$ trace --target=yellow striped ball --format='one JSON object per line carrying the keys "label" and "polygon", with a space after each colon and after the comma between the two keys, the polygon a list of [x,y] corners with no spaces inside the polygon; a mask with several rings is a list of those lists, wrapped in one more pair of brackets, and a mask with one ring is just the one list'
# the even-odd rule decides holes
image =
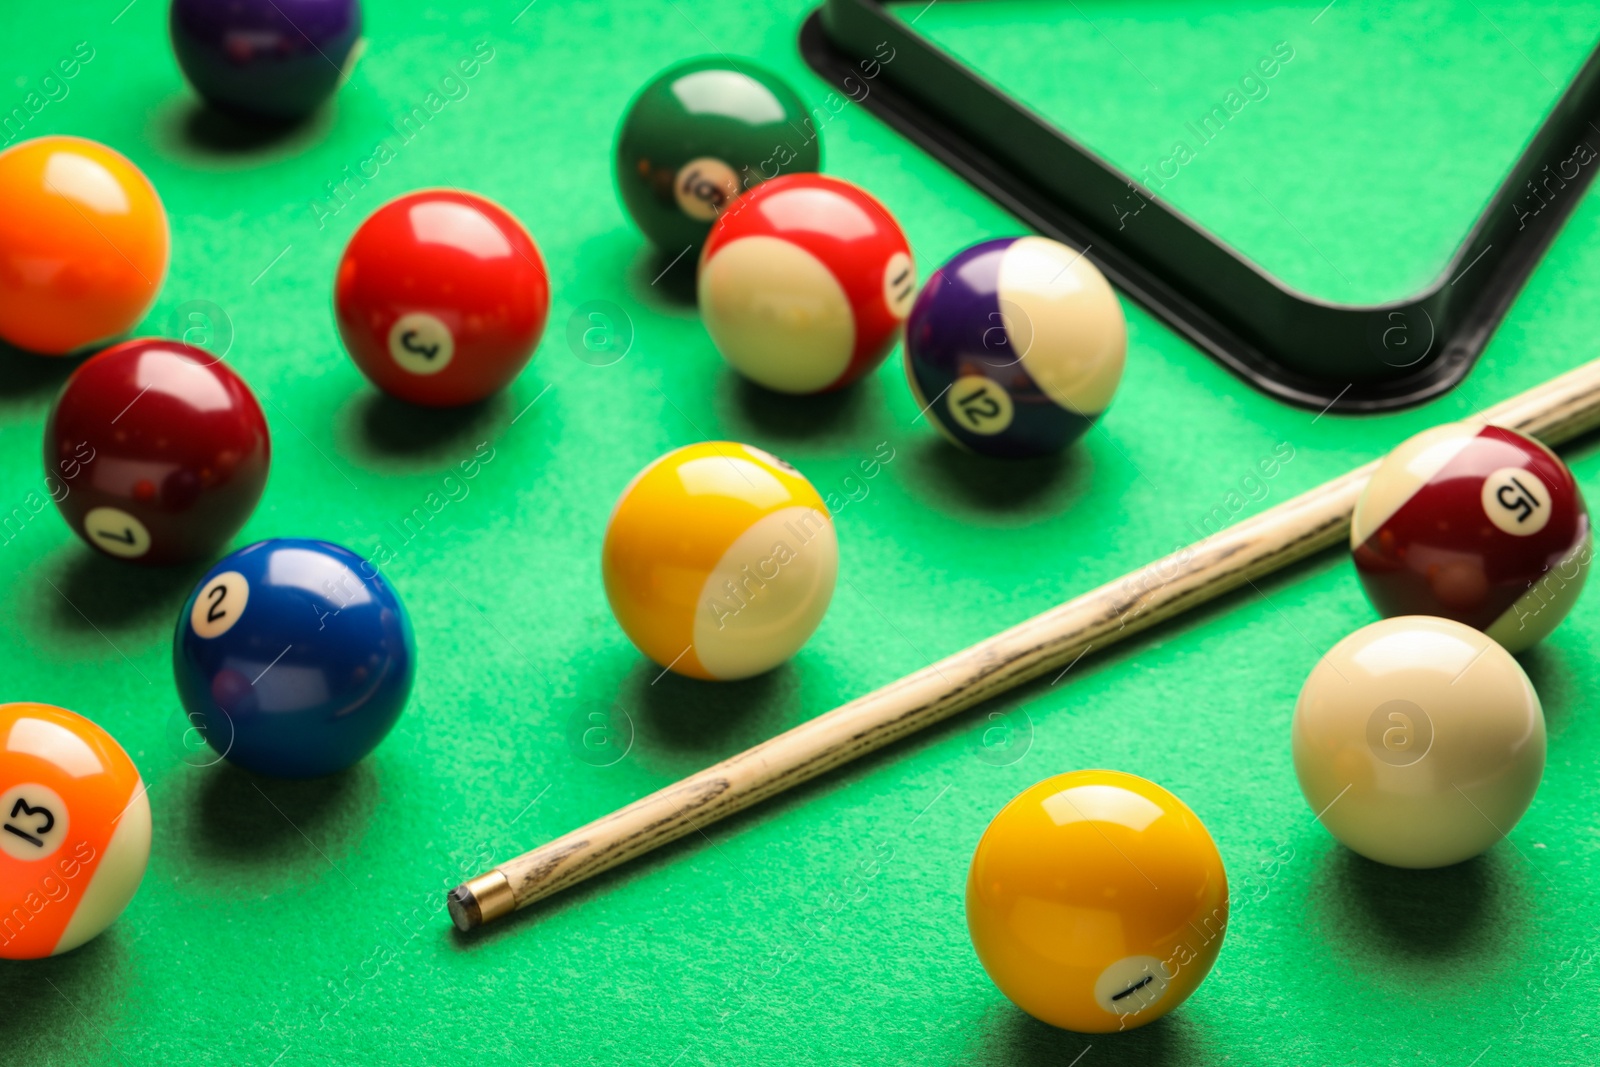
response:
{"label": "yellow striped ball", "polygon": [[604,584],[613,613],[627,636],[647,657],[677,673],[699,679],[730,680],[761,674],[790,658],[814,633],[831,599],[837,574],[838,550],[831,515],[819,494],[796,469],[760,449],[733,442],[708,442],[678,449],[649,464],[624,490],[610,518],[602,553]]}

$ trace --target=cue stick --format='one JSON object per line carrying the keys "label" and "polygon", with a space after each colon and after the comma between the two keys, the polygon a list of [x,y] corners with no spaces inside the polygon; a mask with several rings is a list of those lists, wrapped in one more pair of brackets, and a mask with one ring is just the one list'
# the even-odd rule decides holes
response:
{"label": "cue stick", "polygon": [[[960,711],[1074,662],[1091,649],[1098,650],[1347,539],[1352,509],[1379,461],[1372,462],[1086,593],[688,777],[511,860],[449,891],[447,905],[454,923],[463,933],[539,900],[940,721]],[[1600,360],[1593,361],[1487,410],[1470,421],[1494,423],[1557,446],[1600,425]]]}

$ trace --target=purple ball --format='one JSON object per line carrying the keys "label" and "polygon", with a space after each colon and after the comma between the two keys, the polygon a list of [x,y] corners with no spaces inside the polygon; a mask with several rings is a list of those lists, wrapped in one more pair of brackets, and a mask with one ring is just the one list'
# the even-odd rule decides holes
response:
{"label": "purple ball", "polygon": [[1126,325],[1116,295],[1099,271],[1076,250],[1044,237],[990,239],[961,251],[936,271],[921,289],[906,321],[904,347],[908,378],[918,404],[951,441],[971,452],[999,458],[1035,458],[1061,451],[1085,433],[1102,415],[1121,377],[1126,351]]}
{"label": "purple ball", "polygon": [[216,108],[239,116],[295,121],[308,115],[334,93],[362,29],[359,0],[172,0],[169,24],[174,50],[181,69],[200,95]]}

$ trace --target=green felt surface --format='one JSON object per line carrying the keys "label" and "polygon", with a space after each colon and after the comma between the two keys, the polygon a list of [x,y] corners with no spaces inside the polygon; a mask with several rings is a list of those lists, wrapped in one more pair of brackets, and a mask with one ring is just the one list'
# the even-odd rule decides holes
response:
{"label": "green felt surface", "polygon": [[[158,0],[10,9],[0,108],[10,110],[81,40],[95,56],[25,128],[105,139],[147,170],[172,213],[174,268],[144,329],[159,332],[186,301],[212,301],[233,323],[231,362],[258,389],[275,438],[274,468],[262,504],[238,542],[278,535],[327,537],[379,558],[415,621],[421,673],[410,709],[376,754],[341,778],[293,785],[190,764],[170,673],[170,631],[197,568],[164,574],[91,557],[51,510],[27,518],[47,406],[70,365],[0,353],[0,499],[12,520],[0,542],[0,662],[5,698],[51,701],[93,716],[123,742],[147,777],[156,828],[150,874],[127,913],[102,937],[64,959],[0,966],[0,1063],[169,1065],[708,1064],[1582,1064],[1596,1062],[1599,729],[1588,698],[1600,667],[1596,593],[1525,664],[1545,699],[1550,761],[1536,802],[1505,843],[1451,871],[1402,873],[1353,858],[1314,822],[1295,785],[1287,736],[1295,692],[1320,653],[1371,616],[1345,556],[1334,552],[891,750],[466,940],[451,933],[443,891],[464,877],[1196,538],[1196,526],[1249,515],[1374,457],[1415,430],[1473,412],[1594,356],[1600,198],[1585,198],[1464,384],[1423,409],[1373,418],[1317,417],[1258,396],[1131,304],[1128,375],[1102,427],[1058,463],[999,467],[955,455],[918,416],[896,362],[841,396],[792,402],[744,388],[721,363],[684,296],[689,274],[649,255],[613,197],[609,140],[626,99],[666,62],[718,49],[768,64],[825,113],[826,169],[867,186],[903,221],[923,274],[969,242],[1018,229],[1014,220],[855,105],[839,105],[796,55],[806,3],[370,3],[367,54],[323,121],[273,145],[227,145],[201,120],[169,54]],[[1210,826],[1233,878],[1234,917],[1216,969],[1185,1006],[1143,1031],[1089,1039],[1048,1029],[1014,1010],[983,976],[966,937],[961,904],[967,861],[986,822],[1016,792],[1048,774],[1092,765],[1138,772],[1176,791]],[[788,665],[758,680],[723,687],[655,676],[610,620],[599,579],[598,546],[613,499],[636,469],[667,448],[711,437],[743,439],[783,454],[835,501],[844,580],[817,637]],[[553,271],[552,323],[537,360],[504,397],[464,414],[414,413],[377,398],[341,351],[330,313],[331,274],[361,217],[401,191],[457,183],[500,200],[528,224]],[[620,363],[595,367],[567,346],[567,319],[590,300],[625,308],[636,338]],[[1315,25],[1292,29],[1301,54],[1267,104],[1276,123],[1324,107],[1286,79],[1315,80],[1320,36],[1378,6],[1342,2]],[[570,745],[595,709],[616,706],[633,726],[627,756],[601,768]],[[1330,218],[1362,212],[1357,186],[1276,164],[1256,179],[1285,194],[1314,177]],[[329,188],[383,145],[391,157],[334,213]],[[1589,441],[1566,451],[1591,499],[1600,495],[1600,451]],[[389,125],[432,94],[439,109],[408,144]],[[1172,10],[1131,6],[1156,40],[1178,40]],[[441,83],[482,42],[493,54],[469,82]],[[447,479],[482,443],[494,456],[471,482]],[[1267,482],[1249,480],[1258,462],[1287,446],[1293,457]],[[980,737],[1009,724],[1016,746],[997,756]],[[886,442],[894,457],[869,481],[859,469]],[[1453,160],[1436,181],[1473,184]],[[1383,153],[1375,131],[1363,167]]]}
{"label": "green felt surface", "polygon": [[923,35],[1094,150],[1294,288],[1339,303],[1377,303],[1409,297],[1439,277],[1540,123],[1596,44],[1600,4],[1587,0],[1557,5],[1519,0],[1400,0],[1390,3],[1195,3],[1190,0],[994,0],[934,4],[911,0],[892,6]]}

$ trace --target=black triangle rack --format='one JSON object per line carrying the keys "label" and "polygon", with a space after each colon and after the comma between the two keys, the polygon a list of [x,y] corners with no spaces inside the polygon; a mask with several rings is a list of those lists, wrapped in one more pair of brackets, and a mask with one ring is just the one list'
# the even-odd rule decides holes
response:
{"label": "black triangle rack", "polygon": [[1590,54],[1435,280],[1406,299],[1371,305],[1333,303],[1295,291],[1123,172],[922,37],[878,0],[828,0],[801,28],[800,52],[822,76],[1041,233],[1083,249],[1115,285],[1211,357],[1260,390],[1292,404],[1319,410],[1375,412],[1412,406],[1448,391],[1466,375],[1533,269],[1589,184],[1600,156],[1600,47]]}

